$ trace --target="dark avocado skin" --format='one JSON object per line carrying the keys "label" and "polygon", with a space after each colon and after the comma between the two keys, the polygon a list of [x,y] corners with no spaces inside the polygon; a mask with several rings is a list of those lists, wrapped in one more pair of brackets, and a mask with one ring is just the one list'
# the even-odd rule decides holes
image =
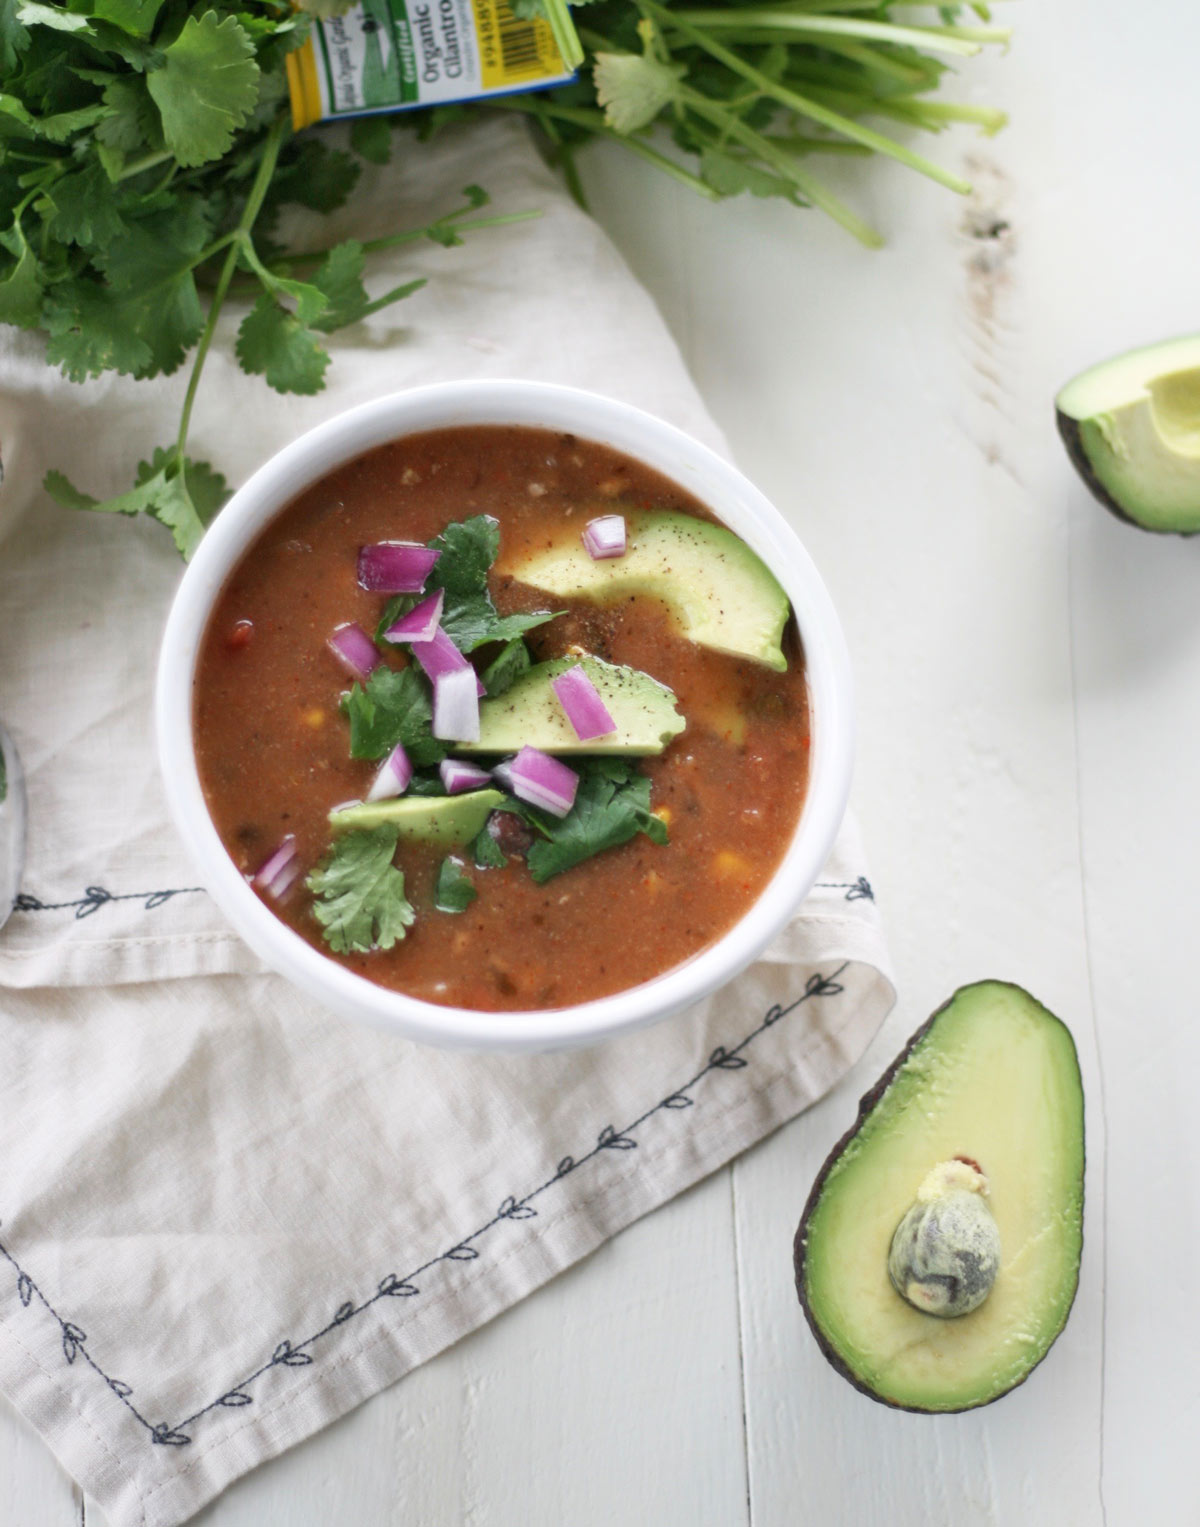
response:
{"label": "dark avocado skin", "polygon": [[1056,409],[1057,427],[1071,462],[1083,482],[1097,501],[1122,522],[1148,534],[1190,537],[1200,532],[1148,526],[1130,515],[1112,495],[1100,480],[1084,450],[1078,421]]}
{"label": "dark avocado skin", "polygon": [[[861,1098],[855,1121],[833,1147],[819,1171],[809,1195],[793,1243],[794,1274],[799,1301],[810,1329],[822,1353],[830,1364],[852,1387],[876,1402],[893,1409],[924,1415],[946,1415],[994,1404],[1024,1383],[1052,1348],[1053,1340],[1043,1355],[1017,1383],[1003,1393],[958,1411],[930,1410],[893,1401],[873,1390],[848,1368],[823,1332],[808,1303],[805,1285],[805,1264],[807,1249],[807,1228],[828,1177],[843,1152],[878,1103],[917,1044],[924,1039],[938,1018],[968,987],[958,989],[911,1035],[898,1055],[872,1088]],[[1078,1293],[1078,1279],[1072,1298],[1055,1339],[1065,1325]],[[995,979],[994,983],[1031,995],[1015,983]]]}

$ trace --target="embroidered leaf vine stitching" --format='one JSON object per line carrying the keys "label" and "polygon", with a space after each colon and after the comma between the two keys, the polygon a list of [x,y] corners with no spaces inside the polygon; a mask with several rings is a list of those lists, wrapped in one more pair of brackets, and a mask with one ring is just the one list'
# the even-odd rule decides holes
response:
{"label": "embroidered leaf vine stitching", "polygon": [[[299,1368],[315,1364],[312,1348],[334,1331],[386,1298],[420,1296],[422,1286],[414,1281],[440,1264],[478,1260],[481,1253],[475,1244],[505,1221],[534,1219],[539,1214],[531,1202],[608,1151],[632,1151],[640,1148],[634,1133],[654,1115],[695,1106],[691,1091],[711,1073],[741,1070],[749,1064],[743,1053],[766,1031],[812,999],[839,995],[845,990],[838,980],[847,968],[847,961],[827,976],[816,973],[809,978],[801,995],[789,1004],[772,1006],[755,1028],[733,1047],[717,1046],[699,1071],[680,1087],[664,1096],[619,1130],[609,1123],[599,1131],[594,1148],[579,1157],[562,1157],[551,1176],[520,1198],[509,1195],[486,1223],[454,1245],[438,1253],[403,1277],[390,1272],[377,1283],[376,1292],[361,1302],[344,1301],[325,1325],[298,1341],[281,1340],[268,1360],[181,1421],[151,1423],[134,1402],[132,1387],[108,1374],[88,1349],[88,1337],[82,1329],[62,1316],[1,1240],[0,1256],[14,1271],[16,1292],[22,1305],[29,1308],[35,1300],[58,1324],[65,1361],[72,1366],[80,1358],[120,1400],[154,1445],[187,1446],[192,1440],[191,1428],[203,1418],[224,1409],[245,1407],[254,1403],[253,1386],[263,1374],[277,1367]],[[858,894],[871,897],[869,884],[865,891]]]}

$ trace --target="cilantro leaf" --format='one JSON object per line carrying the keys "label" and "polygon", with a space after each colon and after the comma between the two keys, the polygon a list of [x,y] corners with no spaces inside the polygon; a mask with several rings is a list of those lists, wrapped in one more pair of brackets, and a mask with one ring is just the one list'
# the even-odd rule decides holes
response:
{"label": "cilantro leaf", "polygon": [[488,698],[494,698],[506,692],[533,664],[527,647],[522,637],[516,636],[509,641],[500,653],[481,673],[480,678],[486,689]]}
{"label": "cilantro leaf", "polygon": [[403,744],[414,767],[421,768],[438,762],[446,755],[446,747],[431,734],[432,706],[426,687],[412,667],[399,670],[381,666],[361,685],[356,681],[341,703],[351,727],[351,757],[363,759],[381,759],[398,743]]}
{"label": "cilantro leaf", "polygon": [[63,473],[51,469],[42,481],[45,491],[61,505],[71,509],[132,515],[145,512],[171,530],[178,549],[186,561],[193,554],[206,526],[229,495],[226,480],[206,463],[184,458],[183,471],[178,471],[176,450],[158,448],[149,462],[141,461],[133,490],[101,502],[75,487]]}
{"label": "cilantro leaf", "polygon": [[470,652],[487,642],[500,641],[507,642],[555,618],[559,612],[546,612],[498,616],[489,595],[483,594],[464,598],[452,602],[448,597],[441,622],[442,628],[461,651]]}
{"label": "cilantro leaf", "polygon": [[270,192],[271,201],[277,204],[293,202],[319,212],[331,212],[342,206],[354,188],[361,174],[361,165],[347,152],[330,148],[319,138],[308,136],[299,140],[288,164],[277,171]]}
{"label": "cilantro leaf", "polygon": [[0,0],[0,73],[7,77],[17,68],[20,55],[28,49],[31,40],[29,31],[19,18],[17,0]]}
{"label": "cilantro leaf", "polygon": [[606,123],[618,133],[628,134],[646,126],[677,97],[684,67],[664,64],[648,52],[642,55],[599,52],[595,56],[593,74],[597,101],[605,109]]}
{"label": "cilantro leaf", "polygon": [[83,169],[65,175],[56,181],[48,194],[55,211],[52,226],[55,237],[65,243],[75,243],[88,249],[104,248],[124,231],[125,223],[118,209],[106,174],[99,162],[88,162]]}
{"label": "cilantro leaf", "polygon": [[282,393],[314,394],[324,387],[324,373],[330,358],[315,333],[294,314],[288,312],[265,292],[240,324],[235,353],[247,372],[263,374],[271,387]]}
{"label": "cilantro leaf", "polygon": [[59,365],[69,380],[78,382],[109,369],[136,376],[145,374],[154,364],[154,353],[144,339],[133,331],[128,323],[125,302],[95,282],[80,279],[61,284],[53,289],[45,308],[45,326],[49,335],[46,354],[48,362]]}
{"label": "cilantro leaf", "polygon": [[437,910],[448,913],[462,913],[478,897],[478,891],[464,871],[463,861],[453,856],[447,856],[440,865],[435,883],[434,902]]}
{"label": "cilantro leaf", "polygon": [[98,19],[109,22],[134,36],[148,36],[164,0],[95,0],[94,14]]}
{"label": "cilantro leaf", "polygon": [[476,515],[465,520],[449,524],[443,532],[428,543],[430,548],[441,553],[427,581],[427,592],[442,586],[447,592],[447,601],[485,591],[488,573],[499,552],[500,534],[498,521],[489,515]]}
{"label": "cilantro leaf", "polygon": [[18,222],[15,226],[19,239],[21,252],[14,267],[0,285],[0,323],[14,324],[24,328],[36,328],[41,321],[43,287],[40,262],[27,243]]}
{"label": "cilantro leaf", "polygon": [[311,283],[326,297],[326,306],[314,326],[327,333],[358,320],[370,302],[363,284],[365,257],[363,246],[357,240],[348,240],[333,247],[313,274]]}
{"label": "cilantro leaf", "polygon": [[350,142],[354,152],[369,162],[381,166],[389,163],[391,155],[391,126],[386,115],[376,114],[353,118],[350,127]]}
{"label": "cilantro leaf", "polygon": [[16,11],[17,20],[26,27],[37,25],[63,32],[87,32],[91,29],[88,17],[70,12],[62,7],[37,3],[37,0],[18,0]]}
{"label": "cilantro leaf", "polygon": [[374,829],[350,832],[338,840],[305,883],[316,899],[312,909],[323,930],[323,937],[335,953],[365,952],[393,947],[415,920],[415,912],[405,895],[404,874],[391,863],[399,836],[397,828],[385,825]]}
{"label": "cilantro leaf", "polygon": [[487,575],[499,551],[499,524],[492,516],[478,515],[452,524],[427,544],[441,554],[426,583],[427,593],[443,587],[447,592],[440,626],[464,654],[489,641],[508,641],[554,618],[556,612],[499,616],[488,591]]}
{"label": "cilantro leaf", "polygon": [[530,849],[526,859],[532,877],[538,885],[603,851],[630,841],[640,831],[660,845],[668,841],[665,824],[650,812],[651,779],[621,759],[594,758],[587,761],[580,769],[580,781],[573,807],[565,818],[556,818],[534,808],[526,808],[524,812],[543,835]]}
{"label": "cilantro leaf", "polygon": [[257,103],[260,73],[250,38],[233,15],[220,16],[211,10],[189,17],[176,39],[166,48],[163,66],[148,73],[147,86],[161,114],[166,145],[182,167],[196,167],[221,157],[230,148],[235,130],[242,126]]}
{"label": "cilantro leaf", "polygon": [[472,843],[472,856],[477,868],[503,868],[508,861],[506,856],[485,825]]}
{"label": "cilantro leaf", "polygon": [[191,201],[131,223],[106,249],[95,252],[94,261],[107,275],[110,287],[123,295],[123,319],[130,332],[144,340],[151,352],[150,364],[141,370],[142,376],[176,370],[202,331],[204,315],[192,270],[210,232],[204,207]]}
{"label": "cilantro leaf", "polygon": [[95,136],[102,145],[125,152],[132,152],[144,146],[160,150],[163,145],[160,119],[143,77],[114,77],[104,88],[103,99],[109,113],[96,129]]}

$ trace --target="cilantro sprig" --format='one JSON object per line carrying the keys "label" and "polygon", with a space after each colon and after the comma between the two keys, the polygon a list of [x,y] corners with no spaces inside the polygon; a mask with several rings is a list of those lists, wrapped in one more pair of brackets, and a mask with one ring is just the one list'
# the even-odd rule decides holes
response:
{"label": "cilantro sprig", "polygon": [[[1010,29],[992,25],[986,4],[930,6],[931,24],[913,24],[899,0],[747,0],[730,6],[681,4],[663,0],[595,0],[574,14],[586,53],[585,71],[576,82],[548,92],[494,99],[488,107],[524,113],[539,124],[578,201],[584,201],[575,155],[590,140],[605,137],[711,201],[742,193],[820,208],[866,245],[878,246],[881,237],[831,190],[810,165],[815,156],[884,155],[962,194],[971,188],[962,178],[907,146],[912,128],[937,133],[953,123],[968,123],[991,135],[1005,123],[1005,114],[991,107],[932,98],[950,62],[969,58],[986,45],[1008,42]],[[517,14],[550,16],[553,0],[512,0]],[[865,116],[896,125],[895,134],[865,125]],[[660,128],[670,134],[671,152],[663,148]]]}
{"label": "cilantro sprig", "polygon": [[392,863],[398,840],[397,828],[384,825],[374,829],[351,831],[335,841],[328,855],[305,881],[314,898],[313,913],[322,926],[325,941],[337,953],[366,952],[393,947],[415,920],[415,911],[406,896],[404,874]]}
{"label": "cilantro sprig", "polygon": [[193,358],[177,432],[139,466],[130,490],[102,502],[52,469],[45,479],[47,492],[66,507],[132,515],[145,512],[168,526],[182,555],[189,556],[229,491],[218,470],[188,457],[187,446],[202,374],[222,310],[233,296],[247,301],[235,347],[241,366],[281,392],[314,393],[324,386],[328,335],[410,295],[424,283],[414,280],[372,296],[365,285],[368,256],[423,237],[453,247],[469,232],[534,215],[474,216],[488,201],[478,186],[467,187],[462,205],[421,227],[367,242],[345,240],[326,249],[292,250],[279,242],[278,214],[290,203],[329,213],[346,202],[365,159],[378,164],[390,156],[390,130],[375,123],[351,133],[352,154],[330,148],[319,133],[293,136],[287,110],[286,57],[307,37],[311,18],[278,0],[73,0],[68,7],[36,0],[0,0],[0,321],[45,334],[47,360],[75,382],[113,371],[144,380],[171,373]]}
{"label": "cilantro sprig", "polygon": [[668,843],[668,827],[650,810],[651,780],[627,759],[598,756],[584,760],[579,768],[580,781],[572,808],[562,819],[519,802],[512,803],[540,834],[527,853],[527,864],[533,880],[539,885],[608,849],[622,845],[641,833],[659,845]]}

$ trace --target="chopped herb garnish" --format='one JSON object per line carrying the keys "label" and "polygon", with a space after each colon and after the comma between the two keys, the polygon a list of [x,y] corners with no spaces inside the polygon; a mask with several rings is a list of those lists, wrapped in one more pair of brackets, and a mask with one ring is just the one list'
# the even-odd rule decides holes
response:
{"label": "chopped herb garnish", "polygon": [[445,745],[433,737],[431,729],[432,707],[427,687],[412,667],[400,670],[380,666],[363,684],[355,683],[341,704],[351,724],[351,757],[363,759],[382,759],[398,742],[403,744],[413,765],[418,768],[437,763],[446,753]]}
{"label": "chopped herb garnish", "polygon": [[404,875],[392,862],[398,839],[398,829],[385,825],[374,829],[349,832],[336,840],[327,856],[305,882],[316,899],[312,910],[323,928],[323,937],[335,953],[349,953],[391,948],[414,922],[415,912],[405,895]]}
{"label": "chopped herb garnish", "polygon": [[511,640],[556,617],[557,611],[499,616],[487,588],[487,575],[499,551],[499,525],[494,518],[482,514],[451,524],[427,545],[443,553],[426,582],[426,593],[443,587],[447,593],[440,626],[462,653],[468,653],[486,642]]}
{"label": "chopped herb garnish", "polygon": [[477,867],[481,869],[505,867],[508,861],[496,840],[485,825],[472,843],[472,856]]}
{"label": "chopped herb garnish", "polygon": [[533,664],[523,637],[517,636],[508,642],[497,657],[482,672],[480,677],[489,698],[495,698],[505,693]]}
{"label": "chopped herb garnish", "polygon": [[434,901],[437,909],[446,913],[462,913],[477,898],[478,892],[464,870],[463,862],[454,856],[447,856],[439,867],[435,887]]}
{"label": "chopped herb garnish", "polygon": [[630,841],[639,831],[660,845],[669,841],[666,825],[650,811],[651,780],[625,759],[593,758],[579,763],[580,784],[571,811],[561,819],[526,805],[521,812],[542,836],[529,850],[526,861],[533,879],[540,884],[608,849]]}

